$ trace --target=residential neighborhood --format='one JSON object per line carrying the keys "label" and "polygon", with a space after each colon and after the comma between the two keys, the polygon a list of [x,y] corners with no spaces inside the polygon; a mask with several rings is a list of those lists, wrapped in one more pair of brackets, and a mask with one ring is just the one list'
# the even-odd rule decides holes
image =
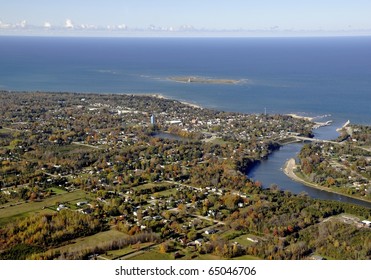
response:
{"label": "residential neighborhood", "polygon": [[[0,95],[0,107],[4,114],[0,122],[0,258],[41,259],[286,259],[308,259],[314,254],[335,259],[343,257],[367,259],[370,245],[358,243],[371,235],[368,221],[371,217],[370,208],[333,201],[316,200],[304,195],[297,195],[274,188],[263,188],[261,182],[253,180],[247,176],[247,171],[284,144],[298,140],[292,136],[311,137],[314,123],[309,120],[283,115],[249,114],[216,111],[154,95],[45,93],[11,93],[3,91]],[[360,178],[368,176],[367,154],[362,164],[360,156],[355,158],[357,165],[351,174],[362,189],[364,182]],[[326,223],[322,222],[329,217],[337,217],[345,213],[354,216],[366,226],[360,227],[335,218]],[[325,155],[335,154],[342,146],[320,143]],[[323,241],[330,237],[334,239],[331,246],[323,247]],[[346,239],[342,232],[352,231],[354,238]],[[338,157],[339,170],[342,159]]]}

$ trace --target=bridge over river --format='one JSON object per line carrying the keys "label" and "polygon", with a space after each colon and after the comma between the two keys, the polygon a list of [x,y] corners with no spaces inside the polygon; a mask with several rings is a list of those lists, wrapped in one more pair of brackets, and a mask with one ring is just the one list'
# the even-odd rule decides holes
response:
{"label": "bridge over river", "polygon": [[342,145],[345,143],[343,142],[339,142],[328,140],[319,139],[315,138],[312,138],[300,136],[292,135],[292,137],[300,141],[319,142],[317,143],[329,143],[338,145]]}

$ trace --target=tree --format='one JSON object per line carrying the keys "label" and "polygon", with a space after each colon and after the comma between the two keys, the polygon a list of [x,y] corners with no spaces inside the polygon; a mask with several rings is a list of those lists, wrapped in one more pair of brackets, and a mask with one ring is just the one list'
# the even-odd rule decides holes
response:
{"label": "tree", "polygon": [[159,247],[159,252],[162,253],[168,253],[170,251],[169,244],[168,242],[164,242],[160,244]]}
{"label": "tree", "polygon": [[193,229],[192,229],[188,232],[187,237],[189,240],[194,240],[196,239],[198,234],[197,235],[197,231]]}

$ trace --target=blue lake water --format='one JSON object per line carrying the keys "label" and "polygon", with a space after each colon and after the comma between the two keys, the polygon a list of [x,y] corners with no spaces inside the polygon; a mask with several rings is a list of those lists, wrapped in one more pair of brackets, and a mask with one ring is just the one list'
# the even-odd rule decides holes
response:
{"label": "blue lake water", "polygon": [[[253,113],[261,113],[266,108],[268,113],[301,113],[313,116],[331,114],[333,119],[341,123],[349,119],[353,122],[371,124],[371,37],[303,38],[147,38],[54,38],[32,37],[0,37],[0,89],[9,90],[31,90],[130,93],[140,93],[157,92],[172,97],[223,110]],[[187,84],[166,80],[170,76],[180,76],[191,75],[215,78],[248,79],[248,83],[239,85]]]}
{"label": "blue lake water", "polygon": [[[336,137],[335,128],[349,120],[353,123],[371,124],[371,37],[295,38],[92,38],[0,37],[0,90],[24,90],[89,92],[108,93],[158,93],[172,98],[192,102],[203,106],[220,110],[254,113],[296,113],[309,116],[326,116],[323,120],[333,119],[334,126],[317,132],[319,136],[327,139]],[[247,79],[246,83],[235,85],[180,83],[168,80],[173,76],[199,76],[208,78]],[[259,175],[257,171],[251,176],[268,184],[269,176],[280,185],[289,185],[288,181],[284,180],[278,166],[275,175]],[[276,156],[285,157],[291,157],[299,149],[294,145],[283,148],[272,156],[267,162],[273,164]],[[263,162],[260,168],[270,172],[268,167]],[[310,193],[311,188],[306,188],[306,192]],[[298,193],[302,190],[297,184]]]}

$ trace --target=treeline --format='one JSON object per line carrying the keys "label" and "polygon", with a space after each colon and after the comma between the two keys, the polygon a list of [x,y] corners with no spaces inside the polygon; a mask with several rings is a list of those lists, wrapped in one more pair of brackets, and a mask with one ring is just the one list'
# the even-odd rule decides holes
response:
{"label": "treeline", "polygon": [[332,259],[353,260],[371,260],[371,252],[370,229],[366,228],[357,228],[352,224],[348,224],[343,222],[330,220],[330,221],[323,222],[308,228],[300,232],[298,240],[305,242],[310,250]]}
{"label": "treeline", "polygon": [[371,177],[370,159],[371,153],[364,149],[357,147],[353,144],[336,145],[330,144],[312,144],[304,145],[298,156],[300,160],[300,170],[306,179],[321,186],[335,189],[351,195],[356,195],[364,197],[371,196],[371,187],[370,183]]}
{"label": "treeline", "polygon": [[138,244],[139,247],[141,243],[148,243],[146,242],[156,243],[160,242],[160,238],[156,234],[147,232],[142,232],[133,236],[125,237],[111,241],[106,241],[98,244],[94,246],[87,247],[87,246],[76,247],[67,251],[55,250],[53,249],[43,253],[36,253],[31,255],[28,259],[39,260],[53,260],[57,259],[62,260],[82,260],[86,259],[97,254],[102,254],[112,250],[118,250],[130,245],[134,245]]}
{"label": "treeline", "polygon": [[65,210],[58,213],[53,214],[37,215],[31,216],[10,224],[8,224],[3,228],[0,229],[0,250],[4,250],[6,254],[17,248],[16,245],[23,244],[36,246],[45,249],[55,246],[67,241],[83,236],[91,235],[104,229],[105,227],[99,220],[89,215],[85,215],[74,211],[67,211]]}
{"label": "treeline", "polygon": [[[222,258],[229,259],[241,256],[246,254],[246,248],[239,244],[235,243],[231,244],[231,243],[225,240],[219,238],[214,234],[209,241],[200,244],[195,246],[195,250],[200,254],[212,254],[218,256]],[[177,250],[177,243],[171,240],[161,243],[159,246],[159,251],[162,253],[166,253],[173,252]]]}
{"label": "treeline", "polygon": [[[329,230],[321,236],[322,240],[320,243],[317,235],[319,231],[313,230],[327,223],[322,221],[327,218],[345,213],[350,214],[367,219],[371,219],[371,209],[335,201],[325,201],[312,199],[306,196],[300,195],[295,196],[287,192],[262,190],[261,194],[257,195],[251,197],[251,205],[245,208],[238,209],[225,219],[226,225],[231,229],[244,233],[251,233],[263,237],[264,241],[252,245],[246,248],[246,253],[257,256],[264,259],[301,259],[306,258],[314,252],[319,252],[337,259],[342,259],[346,258],[353,259],[366,259],[370,257],[369,245],[361,253],[357,253],[360,247],[364,246],[364,241],[369,239],[370,234],[369,229],[360,229],[353,225],[349,225],[342,227],[347,229],[341,232],[339,224],[336,228]],[[334,237],[349,253],[343,256],[334,253],[332,248],[330,244],[327,252],[325,241]],[[342,234],[342,238],[336,237]]]}
{"label": "treeline", "polygon": [[244,230],[252,232],[270,233],[276,236],[284,237],[292,233],[300,230],[317,223],[330,216],[346,213],[367,219],[371,219],[371,209],[364,207],[336,201],[316,200],[303,195],[293,195],[289,192],[262,190],[261,193],[250,197],[250,206],[236,210],[232,215],[224,219],[230,227],[236,230]]}

